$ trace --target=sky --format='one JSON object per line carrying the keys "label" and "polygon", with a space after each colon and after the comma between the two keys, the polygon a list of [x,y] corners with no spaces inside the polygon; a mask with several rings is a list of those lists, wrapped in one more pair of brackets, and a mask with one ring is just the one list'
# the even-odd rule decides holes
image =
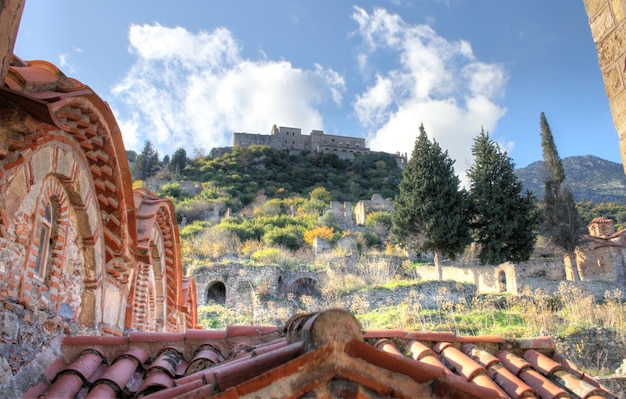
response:
{"label": "sky", "polygon": [[117,118],[127,150],[140,151],[149,139],[163,157],[182,147],[189,156],[208,154],[211,148],[232,145],[232,132],[269,134],[273,125],[301,128],[304,135],[315,129],[334,134],[365,138],[371,150],[411,154],[420,125],[454,160],[459,176],[473,163],[471,149],[474,139],[484,128],[520,168],[542,159],[539,118],[544,111],[561,158],[591,154],[621,164],[618,137],[613,124],[592,37],[582,0],[381,0],[377,1],[295,0],[164,1],[160,0],[26,0],[14,53],[24,60],[46,59],[59,67],[64,73],[90,86],[109,104]]}

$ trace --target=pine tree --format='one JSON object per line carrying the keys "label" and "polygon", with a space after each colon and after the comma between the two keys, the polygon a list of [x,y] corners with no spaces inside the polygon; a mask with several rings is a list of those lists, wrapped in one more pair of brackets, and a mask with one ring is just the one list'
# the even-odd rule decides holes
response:
{"label": "pine tree", "polygon": [[470,208],[471,218],[470,227],[479,250],[479,259],[482,264],[499,264],[507,261],[518,262],[528,260],[533,251],[539,219],[534,196],[529,192],[521,196],[522,186],[514,172],[514,164],[508,156],[482,129],[480,134],[475,140],[472,149],[475,161],[468,171],[468,177],[470,181]]}
{"label": "pine tree", "polygon": [[470,241],[470,237],[467,222],[467,202],[466,193],[459,189],[460,180],[454,173],[453,166],[454,162],[436,141],[430,142],[422,125],[419,129],[420,133],[416,140],[412,155],[403,172],[392,216],[392,233],[396,241],[406,248],[418,251],[432,251],[440,280],[442,279],[442,271],[441,262],[444,255],[453,258],[464,250]]}
{"label": "pine tree", "polygon": [[159,170],[160,166],[159,154],[154,148],[153,144],[148,140],[146,139],[142,152],[136,156],[132,172],[135,179],[144,180],[152,176]]}
{"label": "pine tree", "polygon": [[565,178],[564,168],[556,148],[551,130],[543,111],[540,116],[541,137],[544,161],[548,171],[548,176],[544,179],[545,194],[544,198],[545,208],[545,219],[541,230],[548,240],[568,254],[570,260],[572,275],[575,282],[580,280],[575,250],[584,231],[583,226],[574,201],[572,192],[568,186],[562,185]]}

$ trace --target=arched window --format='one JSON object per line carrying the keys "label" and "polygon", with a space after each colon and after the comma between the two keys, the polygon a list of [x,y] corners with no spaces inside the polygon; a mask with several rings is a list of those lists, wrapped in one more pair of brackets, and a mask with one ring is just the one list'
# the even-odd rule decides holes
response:
{"label": "arched window", "polygon": [[500,270],[500,271],[498,274],[499,291],[502,292],[506,292],[507,290],[506,274],[504,270]]}
{"label": "arched window", "polygon": [[39,240],[38,251],[35,262],[35,273],[38,275],[43,277],[45,274],[46,268],[48,261],[50,249],[52,242],[53,218],[54,210],[49,200],[46,204],[43,217],[39,219]]}

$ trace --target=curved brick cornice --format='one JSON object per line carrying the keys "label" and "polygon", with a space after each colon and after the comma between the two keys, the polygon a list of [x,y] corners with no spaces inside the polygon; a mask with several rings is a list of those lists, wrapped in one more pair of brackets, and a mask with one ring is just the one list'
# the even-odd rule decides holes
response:
{"label": "curved brick cornice", "polygon": [[[134,205],[136,210],[137,226],[137,245],[133,249],[133,255],[142,262],[156,265],[159,261],[164,267],[163,274],[165,278],[165,286],[167,287],[164,298],[166,305],[165,313],[168,330],[174,329],[178,322],[178,316],[179,308],[186,305],[187,300],[183,296],[182,284],[183,278],[182,265],[180,255],[180,244],[177,224],[173,204],[166,198],[160,198],[147,189],[140,188],[134,190]],[[152,248],[156,248],[161,259],[153,259],[153,252]],[[159,232],[158,237],[161,242],[155,242],[154,230]]]}
{"label": "curved brick cornice", "polygon": [[[96,197],[103,216],[103,227],[106,245],[106,263],[116,258],[128,259],[129,248],[135,246],[137,242],[134,205],[130,172],[120,129],[110,108],[91,88],[74,79],[66,77],[56,66],[45,61],[24,61],[14,57],[5,80],[5,87],[0,92],[4,107],[8,104],[32,116],[35,120],[43,122],[36,131],[25,129],[21,132],[22,140],[13,140],[11,150],[20,150],[27,147],[36,147],[47,140],[50,132],[60,130],[73,138],[87,160],[96,191]],[[126,270],[111,271],[121,282],[125,280]],[[120,265],[124,262],[113,262]]]}

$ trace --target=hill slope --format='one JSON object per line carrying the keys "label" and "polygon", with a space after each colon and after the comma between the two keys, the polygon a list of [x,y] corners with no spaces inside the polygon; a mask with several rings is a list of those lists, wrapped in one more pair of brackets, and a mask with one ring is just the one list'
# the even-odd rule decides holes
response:
{"label": "hill slope", "polygon": [[[609,161],[590,155],[567,157],[562,160],[566,175],[565,183],[571,186],[576,201],[590,201],[595,203],[610,202],[626,203],[626,177],[622,164]],[[529,190],[539,198],[544,198],[544,178],[548,172],[543,161],[537,161],[523,168],[516,169],[515,173],[521,181],[525,189]]]}

